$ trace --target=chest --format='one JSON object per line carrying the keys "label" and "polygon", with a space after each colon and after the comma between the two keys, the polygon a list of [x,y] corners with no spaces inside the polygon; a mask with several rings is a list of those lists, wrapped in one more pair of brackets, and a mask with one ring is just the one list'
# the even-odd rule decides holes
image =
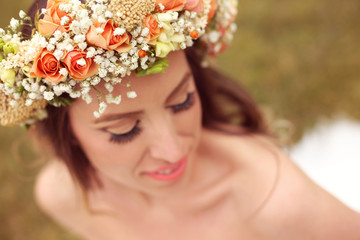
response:
{"label": "chest", "polygon": [[119,240],[123,239],[132,240],[185,240],[200,239],[215,240],[224,239],[228,240],[247,239],[257,239],[250,230],[243,218],[238,212],[234,203],[231,199],[225,199],[213,206],[205,206],[205,208],[198,211],[192,211],[190,215],[185,209],[177,208],[175,214],[160,210],[152,212],[141,212],[125,210],[123,214],[102,214],[92,218],[90,228],[92,239],[111,240]]}

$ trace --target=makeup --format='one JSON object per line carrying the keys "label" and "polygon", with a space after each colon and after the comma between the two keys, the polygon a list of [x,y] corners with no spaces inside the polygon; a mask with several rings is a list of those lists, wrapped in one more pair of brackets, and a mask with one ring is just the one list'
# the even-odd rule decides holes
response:
{"label": "makeup", "polygon": [[144,173],[148,176],[151,177],[156,180],[163,181],[172,181],[177,179],[181,177],[185,170],[186,169],[187,157],[184,157],[184,158],[177,162],[173,164],[169,165],[165,167],[162,167],[154,171]]}

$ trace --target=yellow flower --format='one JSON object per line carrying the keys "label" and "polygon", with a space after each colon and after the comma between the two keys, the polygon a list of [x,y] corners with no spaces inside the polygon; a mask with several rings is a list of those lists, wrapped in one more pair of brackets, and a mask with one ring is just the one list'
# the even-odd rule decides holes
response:
{"label": "yellow flower", "polygon": [[15,81],[16,73],[14,69],[1,69],[0,72],[0,77],[3,82],[5,82],[8,87],[12,87],[13,86]]}
{"label": "yellow flower", "polygon": [[155,53],[157,57],[159,57],[163,58],[167,56],[170,51],[176,50],[174,46],[171,42],[165,42],[157,41],[155,47]]}

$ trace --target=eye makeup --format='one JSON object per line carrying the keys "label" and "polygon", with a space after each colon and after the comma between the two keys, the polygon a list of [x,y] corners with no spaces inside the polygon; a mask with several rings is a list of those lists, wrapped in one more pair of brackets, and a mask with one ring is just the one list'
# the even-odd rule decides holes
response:
{"label": "eye makeup", "polygon": [[110,133],[111,134],[110,138],[110,142],[116,143],[123,144],[127,143],[133,140],[136,136],[140,134],[142,130],[139,126],[140,120],[137,120],[135,125],[134,126],[131,130],[127,132],[122,134],[118,134]]}
{"label": "eye makeup", "polygon": [[189,109],[195,102],[195,92],[190,92],[192,93],[188,93],[187,96],[186,100],[183,102],[182,103],[171,106],[169,107],[174,111],[172,112],[176,113]]}

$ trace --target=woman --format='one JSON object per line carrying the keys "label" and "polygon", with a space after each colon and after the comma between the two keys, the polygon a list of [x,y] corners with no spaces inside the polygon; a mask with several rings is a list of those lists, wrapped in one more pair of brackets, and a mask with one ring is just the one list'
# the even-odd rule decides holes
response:
{"label": "woman", "polygon": [[[85,239],[286,239],[360,239],[360,216],[346,207],[312,182],[270,141],[258,110],[243,90],[212,69],[202,69],[201,64],[202,57],[192,48],[169,52],[167,72],[136,76],[134,72],[121,81],[131,83],[131,91],[122,85],[115,85],[111,91],[114,97],[128,95],[120,104],[109,104],[104,111],[95,100],[90,103],[77,98],[70,106],[60,107],[47,106],[48,117],[31,128],[41,145],[42,151],[49,147],[58,158],[46,166],[39,175],[35,190],[38,203],[43,210],[62,225]],[[95,99],[110,88],[106,81],[101,81],[85,95],[90,99]],[[34,76],[40,75],[41,65],[49,57],[46,52],[31,71]],[[172,9],[190,7],[183,1],[173,1]],[[64,11],[48,11],[40,25],[46,21],[49,13],[61,15]],[[62,76],[47,72],[46,79],[62,78]],[[65,65],[72,77],[77,75],[71,72],[71,66]],[[68,95],[62,94],[62,101],[72,98]],[[202,7],[194,3],[193,10]],[[89,38],[103,34],[99,31]],[[40,8],[45,6],[43,1],[39,1]],[[67,23],[56,25],[62,28]],[[132,99],[135,90],[137,97]],[[167,8],[167,4],[158,6]]]}

